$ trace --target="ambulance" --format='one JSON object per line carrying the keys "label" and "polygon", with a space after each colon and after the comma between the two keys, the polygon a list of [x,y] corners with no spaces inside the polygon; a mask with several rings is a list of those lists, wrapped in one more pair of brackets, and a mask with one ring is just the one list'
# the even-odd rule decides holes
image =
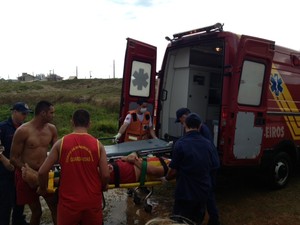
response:
{"label": "ambulance", "polygon": [[211,26],[174,34],[172,38],[166,37],[168,43],[159,73],[156,69],[157,47],[127,37],[119,120],[121,125],[129,110],[136,108],[136,101],[141,97],[148,99],[148,109],[151,113],[156,132],[159,138],[169,141],[175,140],[183,134],[183,128],[181,124],[175,123],[176,117],[176,110],[182,107],[186,107],[199,114],[203,121],[210,129],[214,139],[214,143],[217,148],[223,168],[259,168],[260,173],[273,187],[280,188],[286,185],[292,173],[296,169],[299,161],[300,127],[300,52],[295,50],[276,45],[274,41],[251,36],[237,34],[223,30],[223,24],[219,23]]}

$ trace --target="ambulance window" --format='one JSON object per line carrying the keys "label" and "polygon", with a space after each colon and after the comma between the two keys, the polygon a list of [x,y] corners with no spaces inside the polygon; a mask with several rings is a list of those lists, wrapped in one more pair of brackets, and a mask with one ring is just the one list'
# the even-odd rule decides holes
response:
{"label": "ambulance window", "polygon": [[238,103],[241,104],[257,106],[260,105],[261,96],[263,84],[265,68],[264,64],[251,61],[244,61],[241,77],[238,96]]}
{"label": "ambulance window", "polygon": [[132,67],[130,81],[130,88],[129,93],[131,96],[148,97],[149,97],[150,93],[150,87],[151,69],[151,65],[152,64],[138,61],[133,61],[132,63]]}

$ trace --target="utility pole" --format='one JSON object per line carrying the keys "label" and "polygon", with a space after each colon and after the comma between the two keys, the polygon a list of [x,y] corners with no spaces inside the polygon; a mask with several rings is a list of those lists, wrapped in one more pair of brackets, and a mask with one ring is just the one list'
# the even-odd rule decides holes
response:
{"label": "utility pole", "polygon": [[113,60],[113,77],[115,80],[115,60]]}

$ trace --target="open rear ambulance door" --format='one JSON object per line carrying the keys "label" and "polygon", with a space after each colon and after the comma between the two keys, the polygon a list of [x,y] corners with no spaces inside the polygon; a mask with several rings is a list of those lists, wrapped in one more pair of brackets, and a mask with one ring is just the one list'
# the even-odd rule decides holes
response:
{"label": "open rear ambulance door", "polygon": [[239,68],[236,74],[239,74],[240,80],[236,82],[237,91],[237,101],[235,101],[234,114],[236,119],[234,128],[235,132],[233,146],[234,163],[243,165],[247,162],[250,164],[258,164],[262,153],[263,137],[265,125],[266,125],[267,95],[269,87],[269,77],[271,72],[273,56],[274,56],[274,48],[275,42],[263,39],[246,36],[242,36],[240,40],[238,52],[239,52],[236,68]]}
{"label": "open rear ambulance door", "polygon": [[121,126],[126,116],[128,111],[137,108],[137,103],[136,103],[139,98],[143,98],[147,99],[148,105],[148,110],[152,115],[154,114],[155,96],[155,88],[156,66],[156,61],[157,49],[156,47],[133,39],[127,38],[127,45],[125,57],[123,76],[121,99],[120,103],[119,120],[119,127]]}

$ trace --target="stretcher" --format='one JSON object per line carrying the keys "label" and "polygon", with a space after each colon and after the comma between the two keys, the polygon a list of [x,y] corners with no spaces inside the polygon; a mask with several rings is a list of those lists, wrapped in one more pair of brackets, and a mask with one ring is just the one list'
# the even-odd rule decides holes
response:
{"label": "stretcher", "polygon": [[[145,211],[150,213],[152,210],[152,205],[148,203],[148,200],[151,196],[153,194],[154,186],[160,185],[163,183],[160,181],[145,181],[142,186],[140,182],[121,184],[120,184],[117,188],[115,184],[109,184],[108,189],[121,188],[132,189],[132,192],[128,195],[133,198],[133,202],[137,205],[140,205],[142,201],[143,203],[144,209]],[[48,184],[47,191],[49,193],[54,193],[59,190],[58,189],[58,185],[59,171],[50,171],[49,174]],[[148,192],[145,197],[142,198],[138,193],[138,191],[142,188],[148,188],[147,190]],[[103,208],[105,208],[106,203],[103,195]]]}
{"label": "stretcher", "polygon": [[[118,144],[106,146],[105,147],[106,152],[108,159],[113,159],[128,155],[134,151],[138,156],[143,157],[150,155],[159,156],[166,155],[170,156],[172,149],[172,142],[168,142],[164,140],[160,139],[150,139],[146,140],[142,140],[129,142],[125,142]],[[127,189],[133,188],[133,200],[135,204],[140,204],[142,199],[144,203],[144,208],[146,212],[151,212],[152,207],[147,201],[153,193],[153,187],[162,184],[161,181],[146,181],[142,179],[142,181],[133,183],[114,185],[116,184],[110,184],[108,189],[117,188],[129,188]],[[143,200],[138,194],[138,190],[145,187],[150,188],[149,192]],[[146,175],[145,164],[142,173],[141,178],[144,178]]]}
{"label": "stretcher", "polygon": [[[160,156],[165,155],[169,155],[172,150],[172,144],[163,140],[159,139],[148,139],[150,140],[145,140],[130,142],[126,142],[114,145],[104,146],[105,148],[108,160],[112,160],[128,155],[133,152],[137,153],[137,155],[141,157],[145,157],[148,155]],[[146,174],[147,164],[143,164],[141,177],[139,182],[130,183],[122,184],[109,184],[108,189],[120,188],[133,189],[133,200],[135,204],[140,204],[142,200],[144,203],[144,208],[146,212],[151,212],[152,207],[147,201],[153,193],[153,187],[163,183],[160,181],[145,181]],[[49,172],[48,187],[48,193],[54,193],[57,189],[58,184],[58,180],[60,173],[60,169],[55,167],[55,170]],[[148,188],[149,193],[142,199],[138,194],[138,190],[141,188]],[[105,205],[105,199],[104,201],[104,207]]]}
{"label": "stretcher", "polygon": [[124,142],[119,144],[104,146],[106,151],[107,157],[109,158],[116,157],[125,156],[133,152],[135,152],[140,156],[145,156],[149,154],[158,155],[170,153],[172,150],[172,142],[167,142],[163,140],[159,139],[147,139],[149,140],[144,140],[128,142]]}

